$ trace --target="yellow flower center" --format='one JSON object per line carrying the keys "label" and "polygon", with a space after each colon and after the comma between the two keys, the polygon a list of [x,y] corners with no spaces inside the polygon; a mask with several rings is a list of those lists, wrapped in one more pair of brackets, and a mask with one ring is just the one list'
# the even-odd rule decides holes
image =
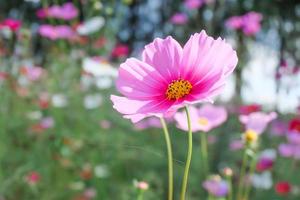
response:
{"label": "yellow flower center", "polygon": [[258,137],[258,135],[255,131],[251,130],[247,130],[244,135],[245,141],[251,143],[256,141]]}
{"label": "yellow flower center", "polygon": [[198,119],[198,123],[203,126],[207,126],[209,123],[209,122],[205,117],[201,117]]}
{"label": "yellow flower center", "polygon": [[168,100],[177,100],[181,98],[190,93],[192,86],[190,82],[182,79],[178,79],[178,80],[171,81],[173,82],[169,84],[167,89],[166,94]]}

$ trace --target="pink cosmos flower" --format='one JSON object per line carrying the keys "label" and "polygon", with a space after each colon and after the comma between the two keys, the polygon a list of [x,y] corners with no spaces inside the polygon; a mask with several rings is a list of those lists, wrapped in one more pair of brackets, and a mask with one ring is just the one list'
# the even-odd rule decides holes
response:
{"label": "pink cosmos flower", "polygon": [[[190,106],[190,110],[191,126],[193,131],[202,131],[207,132],[225,122],[227,118],[227,113],[225,108],[220,106],[215,106],[208,104],[207,104],[198,109],[194,107]],[[180,112],[175,114],[175,120],[177,121],[177,125],[179,128],[184,130],[188,130],[186,114],[184,112]]]}
{"label": "pink cosmos flower", "polygon": [[295,131],[290,131],[292,132],[288,132],[287,135],[287,139],[290,144],[300,145],[300,133]]}
{"label": "pink cosmos flower", "polygon": [[142,61],[132,58],[127,59],[120,67],[116,85],[118,90],[126,97],[112,95],[111,98],[115,109],[134,122],[136,122],[148,116],[156,116],[161,117],[173,113],[179,108],[184,106],[184,105],[207,101],[211,101],[212,97],[220,93],[224,87],[226,78],[231,74],[237,64],[238,59],[236,53],[229,44],[220,38],[215,40],[203,31],[192,35],[183,48],[182,48],[179,43],[170,36],[165,39],[158,38],[148,45],[146,45],[142,55]]}
{"label": "pink cosmos flower", "polygon": [[18,20],[9,18],[7,19],[6,19],[2,22],[0,24],[0,29],[4,28],[8,28],[9,29],[13,32],[17,32],[20,28],[22,24],[20,20]]}
{"label": "pink cosmos flower", "polygon": [[292,157],[294,153],[294,146],[290,144],[280,144],[278,148],[278,150],[279,154],[283,157]]}
{"label": "pink cosmos flower", "polygon": [[247,131],[249,129],[253,130],[259,134],[261,134],[266,128],[269,122],[270,122],[276,118],[277,116],[278,115],[274,112],[268,113],[270,114],[266,114],[262,112],[255,112],[248,115],[241,115],[239,118],[240,122],[244,124]]}
{"label": "pink cosmos flower", "polygon": [[75,33],[71,27],[66,25],[61,25],[55,26],[44,24],[46,25],[41,25],[39,29],[39,34],[42,36],[52,40],[63,39],[70,39],[74,37],[75,35]]}
{"label": "pink cosmos flower", "polygon": [[39,18],[43,19],[44,18],[54,18],[66,20],[71,20],[77,17],[78,15],[78,9],[73,5],[75,4],[68,2],[70,3],[66,3],[61,6],[57,5],[54,5],[50,7],[39,9],[36,14]]}
{"label": "pink cosmos flower", "polygon": [[226,181],[221,179],[219,176],[215,176],[217,177],[213,177],[207,180],[203,183],[203,187],[212,195],[216,197],[225,197],[228,193],[229,189],[228,185]]}
{"label": "pink cosmos flower", "polygon": [[242,28],[243,24],[243,17],[241,16],[233,16],[226,20],[225,24],[228,28],[236,30]]}
{"label": "pink cosmos flower", "polygon": [[254,35],[259,32],[261,28],[261,24],[260,23],[262,19],[262,15],[260,13],[254,12],[248,12],[250,13],[246,13],[243,17],[243,27],[242,29],[245,35],[250,36]]}
{"label": "pink cosmos flower", "polygon": [[228,28],[236,30],[242,30],[245,35],[250,36],[254,35],[260,31],[261,27],[261,22],[263,18],[262,14],[255,12],[249,12],[241,16],[233,16],[226,20],[225,24]]}
{"label": "pink cosmos flower", "polygon": [[188,19],[187,15],[183,13],[175,13],[170,19],[171,23],[179,25],[183,25],[183,24],[187,23]]}

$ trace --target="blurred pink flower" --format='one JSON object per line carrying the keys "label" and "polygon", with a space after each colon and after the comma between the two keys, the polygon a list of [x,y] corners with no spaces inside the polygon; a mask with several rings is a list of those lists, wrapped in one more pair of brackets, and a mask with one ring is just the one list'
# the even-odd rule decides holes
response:
{"label": "blurred pink flower", "polygon": [[75,35],[75,33],[71,27],[66,25],[61,25],[55,26],[44,24],[45,25],[41,25],[39,29],[39,34],[42,36],[52,40],[63,39],[70,39],[74,37]]}
{"label": "blurred pink flower", "polygon": [[294,146],[290,144],[280,144],[278,148],[278,150],[279,154],[283,157],[292,157],[294,153]]}
{"label": "blurred pink flower", "polygon": [[22,67],[21,69],[21,73],[27,77],[30,81],[36,81],[40,79],[44,72],[44,69],[40,67],[36,66],[32,66],[28,67]]}
{"label": "blurred pink flower", "polygon": [[25,179],[26,181],[29,185],[33,185],[37,184],[40,180],[40,178],[41,178],[39,173],[35,171],[30,172],[29,174],[27,174]]}
{"label": "blurred pink flower", "polygon": [[230,150],[235,151],[242,149],[244,145],[244,142],[243,141],[239,139],[240,140],[232,140],[229,145]]}
{"label": "blurred pink flower", "polygon": [[231,29],[238,30],[242,30],[245,35],[250,36],[254,35],[260,31],[261,27],[261,22],[263,18],[262,14],[255,12],[251,11],[253,12],[249,12],[241,16],[233,16],[227,19],[225,23],[226,26]]}
{"label": "blurred pink flower", "polygon": [[42,9],[38,9],[36,12],[36,16],[41,19],[43,19],[47,17],[48,17],[48,8],[40,8]]}
{"label": "blurred pink flower", "polygon": [[260,23],[262,19],[262,14],[255,12],[249,12],[243,16],[243,27],[242,29],[245,35],[250,36],[254,35],[259,32],[261,28],[261,24]]}
{"label": "blurred pink flower", "polygon": [[23,23],[19,20],[14,19],[10,18],[9,18],[7,19],[6,19],[0,23],[0,30],[4,28],[8,28],[9,29],[13,32],[17,32],[20,28],[22,24]]}
{"label": "blurred pink flower", "polygon": [[216,40],[206,35],[205,31],[201,31],[201,33],[197,33],[191,36],[183,49],[179,43],[170,36],[165,39],[158,38],[144,48],[142,57],[142,61],[133,58],[127,59],[125,63],[121,64],[116,84],[118,90],[126,97],[120,97],[114,95],[110,96],[116,110],[125,115],[124,117],[136,122],[148,116],[156,116],[161,117],[167,114],[174,113],[177,109],[186,105],[206,101],[210,101],[212,97],[220,93],[224,86],[226,79],[232,72],[237,64],[238,59],[236,53],[229,44],[220,38]]}
{"label": "blurred pink flower", "polygon": [[204,3],[206,1],[202,0],[185,0],[184,3],[184,4],[187,8],[192,10],[193,9],[197,9],[201,7]]}
{"label": "blurred pink flower", "polygon": [[295,144],[300,145],[300,133],[295,131],[292,131],[288,132],[286,136],[287,136],[287,139],[290,144]]}
{"label": "blurred pink flower", "polygon": [[78,15],[78,9],[72,4],[74,3],[66,3],[61,6],[57,5],[54,5],[50,7],[43,8],[38,10],[36,14],[39,18],[43,19],[44,18],[54,18],[66,20],[71,20],[77,17]]}
{"label": "blurred pink flower", "polygon": [[4,81],[4,80],[8,79],[9,75],[7,72],[1,72],[0,70],[0,81]]}
{"label": "blurred pink flower", "polygon": [[212,195],[216,197],[225,197],[227,194],[229,190],[229,189],[228,185],[226,181],[221,179],[218,175],[217,177],[213,177],[203,182],[203,187]]}
{"label": "blurred pink flower", "polygon": [[275,112],[272,112],[268,114],[261,112],[255,112],[248,115],[240,115],[239,119],[241,123],[243,123],[245,126],[246,130],[252,130],[260,134],[265,130],[268,124],[269,123],[273,120],[276,119],[277,115]]}
{"label": "blurred pink flower", "polygon": [[[195,131],[202,131],[207,132],[225,122],[227,118],[227,113],[225,108],[220,106],[215,106],[208,104],[207,104],[198,109],[194,107],[190,106],[190,113],[192,130]],[[178,128],[185,130],[185,131],[188,130],[187,120],[186,116],[184,112],[179,112],[175,114],[175,119],[177,123]]]}
{"label": "blurred pink flower", "polygon": [[40,122],[40,124],[41,128],[46,129],[52,128],[54,125],[54,119],[51,117],[47,117],[43,118]]}
{"label": "blurred pink flower", "polygon": [[282,121],[278,120],[274,120],[271,124],[271,129],[270,134],[273,135],[277,136],[281,136],[285,135],[288,129],[288,127],[286,123]]}
{"label": "blurred pink flower", "polygon": [[134,124],[135,128],[138,130],[142,130],[150,128],[159,128],[163,127],[161,125],[160,119],[156,117],[152,117],[148,118],[138,122],[139,123]]}
{"label": "blurred pink flower", "polygon": [[226,23],[225,23],[228,28],[237,30],[238,29],[242,28],[243,24],[243,16],[233,16],[226,20]]}
{"label": "blurred pink flower", "polygon": [[179,25],[182,25],[187,23],[188,19],[187,15],[183,13],[175,13],[170,19],[171,23]]}
{"label": "blurred pink flower", "polygon": [[146,182],[144,181],[140,181],[135,184],[135,185],[138,189],[143,190],[148,190],[149,186],[150,185]]}
{"label": "blurred pink flower", "polygon": [[130,50],[128,45],[124,44],[117,44],[113,49],[111,53],[112,57],[117,58],[124,57],[128,56]]}

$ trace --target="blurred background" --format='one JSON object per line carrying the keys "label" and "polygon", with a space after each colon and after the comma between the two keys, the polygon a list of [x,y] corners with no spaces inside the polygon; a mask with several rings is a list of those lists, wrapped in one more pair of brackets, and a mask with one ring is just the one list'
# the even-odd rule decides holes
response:
{"label": "blurred background", "polygon": [[[134,180],[149,182],[149,188],[145,193],[145,199],[166,199],[167,167],[163,135],[159,124],[155,119],[147,120],[135,125],[113,110],[109,95],[117,93],[114,83],[119,65],[127,58],[132,56],[140,58],[143,47],[157,37],[164,38],[170,34],[183,45],[193,33],[199,32],[203,29],[211,36],[224,38],[236,49],[239,59],[238,66],[221,96],[216,99],[216,104],[223,105],[229,113],[228,120],[219,128],[214,129],[211,134],[211,155],[210,159],[213,172],[217,173],[223,166],[229,166],[235,169],[239,168],[241,152],[230,148],[233,141],[240,137],[243,127],[238,120],[238,115],[258,111],[277,112],[278,116],[274,126],[278,127],[279,119],[283,128],[279,134],[271,127],[263,136],[262,149],[277,149],[279,144],[286,141],[286,135],[291,129],[291,121],[299,119],[300,89],[300,2],[295,0],[70,0],[0,0],[0,200],[32,200],[69,199],[73,200],[106,199],[129,200],[136,199],[137,188],[133,184]],[[292,158],[278,156],[273,168],[271,184],[256,186],[251,199],[299,199],[300,187],[299,164],[300,156]],[[186,137],[170,119],[169,126],[174,145],[175,189],[179,190],[186,150]],[[200,159],[194,155],[190,182],[189,199],[200,199],[204,192],[198,178]],[[283,195],[275,187],[277,181],[288,181],[295,188]],[[199,148],[197,135],[195,135],[195,152]],[[296,130],[300,132],[299,121]]]}

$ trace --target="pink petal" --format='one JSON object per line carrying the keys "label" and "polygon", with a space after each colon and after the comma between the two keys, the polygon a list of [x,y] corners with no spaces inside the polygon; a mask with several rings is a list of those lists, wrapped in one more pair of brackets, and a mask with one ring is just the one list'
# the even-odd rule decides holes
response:
{"label": "pink petal", "polygon": [[121,64],[119,71],[119,75],[116,84],[119,91],[124,95],[131,98],[138,100],[153,100],[159,97],[164,96],[165,90],[167,86],[163,81],[161,77],[153,67],[145,63],[134,58],[129,58],[131,59],[127,59],[125,63]]}
{"label": "pink petal", "polygon": [[167,83],[172,82],[170,81],[178,79],[179,75],[179,70],[178,69],[181,61],[182,55],[182,49],[179,43],[170,36],[165,39],[156,38],[158,39],[156,39],[151,43],[146,46],[142,54],[143,60],[145,62],[154,67],[161,75],[161,76],[165,78],[166,82]]}
{"label": "pink petal", "polygon": [[183,57],[181,65],[181,75],[184,79],[189,80],[193,83],[197,82],[205,76],[209,74],[216,74],[220,72],[224,73],[224,77],[225,76],[229,75],[233,70],[237,64],[238,59],[236,53],[229,44],[220,38],[216,40],[206,35],[205,31],[201,31],[201,33],[197,33],[191,36],[191,37],[184,47],[183,50]]}

